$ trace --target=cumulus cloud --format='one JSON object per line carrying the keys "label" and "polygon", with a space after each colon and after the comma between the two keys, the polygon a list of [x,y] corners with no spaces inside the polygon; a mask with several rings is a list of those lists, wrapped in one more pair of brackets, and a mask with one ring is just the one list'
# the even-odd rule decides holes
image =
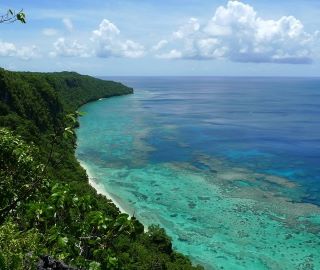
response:
{"label": "cumulus cloud", "polygon": [[62,37],[56,40],[53,45],[54,45],[54,51],[50,52],[50,56],[55,57],[55,56],[72,57],[89,57],[90,55],[89,50],[86,46],[79,43],[78,41],[74,40],[68,40]]}
{"label": "cumulus cloud", "polygon": [[156,45],[155,44],[152,48],[153,51],[157,51],[161,49],[167,45],[168,43],[168,41],[166,40],[163,40],[159,41]]}
{"label": "cumulus cloud", "polygon": [[214,15],[209,22],[201,26],[197,19],[191,18],[185,25],[181,27],[172,35],[171,44],[167,44],[169,51],[164,51],[155,55],[158,57],[175,59],[179,58],[202,59],[214,59],[223,58],[238,62],[263,62],[282,63],[303,64],[312,62],[314,53],[313,49],[319,41],[319,33],[308,33],[304,30],[304,26],[301,21],[292,16],[285,16],[277,20],[267,20],[259,17],[257,13],[252,6],[243,3],[239,1],[229,1],[227,5],[218,7]]}
{"label": "cumulus cloud", "polygon": [[21,59],[26,60],[28,60],[39,57],[40,56],[39,52],[38,47],[34,46],[29,47],[25,46],[22,47],[17,49],[16,56]]}
{"label": "cumulus cloud", "polygon": [[95,47],[95,52],[98,57],[104,57],[104,58],[113,56],[116,57],[120,57],[137,58],[143,56],[145,52],[144,50],[144,46],[134,41],[130,40],[126,40],[121,37],[120,31],[117,26],[105,18],[100,24],[98,29],[93,31],[91,40]]}
{"label": "cumulus cloud", "polygon": [[174,32],[173,35],[175,38],[180,39],[187,37],[198,31],[200,28],[200,24],[196,18],[190,18],[188,22],[184,25],[180,27],[178,31]]}
{"label": "cumulus cloud", "polygon": [[15,45],[12,43],[4,42],[0,41],[0,56],[15,56],[16,54],[17,49]]}
{"label": "cumulus cloud", "polygon": [[19,58],[23,60],[27,60],[38,57],[39,55],[38,48],[35,46],[26,46],[18,47],[14,44],[13,43],[5,42],[0,41],[0,56],[5,57],[15,57]]}
{"label": "cumulus cloud", "polygon": [[73,31],[74,27],[72,22],[71,19],[67,18],[64,18],[62,21],[66,29],[71,32]]}

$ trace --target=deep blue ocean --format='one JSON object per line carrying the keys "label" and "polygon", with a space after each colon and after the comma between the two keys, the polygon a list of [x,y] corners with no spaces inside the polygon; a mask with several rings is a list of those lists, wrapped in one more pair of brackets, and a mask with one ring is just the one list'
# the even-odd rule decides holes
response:
{"label": "deep blue ocean", "polygon": [[120,77],[112,79],[134,88],[134,95],[105,99],[85,105],[80,109],[87,114],[80,119],[77,154],[78,158],[98,184],[104,188],[128,212],[134,212],[146,225],[157,223],[164,227],[172,238],[175,248],[190,256],[193,261],[205,265],[207,269],[320,269],[319,249],[320,245],[320,78],[260,78],[206,77]]}

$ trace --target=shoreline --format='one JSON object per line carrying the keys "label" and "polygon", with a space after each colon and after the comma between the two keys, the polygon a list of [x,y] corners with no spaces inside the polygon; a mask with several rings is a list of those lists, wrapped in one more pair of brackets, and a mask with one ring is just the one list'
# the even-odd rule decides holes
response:
{"label": "shoreline", "polygon": [[121,213],[125,213],[129,215],[131,218],[133,215],[129,213],[133,211],[131,211],[125,206],[120,203],[113,195],[109,193],[103,185],[97,181],[94,180],[96,179],[100,180],[99,179],[93,175],[93,174],[90,170],[89,166],[84,162],[78,159],[77,159],[81,166],[86,172],[88,179],[88,181],[89,185],[93,187],[97,192],[97,194],[100,194],[104,196],[108,199],[111,200],[114,205],[118,208]]}
{"label": "shoreline", "polygon": [[[76,159],[79,163],[82,168],[86,171],[86,173],[88,180],[89,185],[93,187],[96,190],[97,194],[100,194],[104,196],[108,199],[111,200],[114,205],[119,209],[120,213],[125,213],[129,215],[129,217],[135,216],[134,215],[135,211],[132,209],[123,205],[116,199],[114,195],[110,194],[102,184],[97,181],[94,180],[96,179],[100,180],[96,177],[94,175],[91,171],[88,165],[83,161],[77,158],[76,152],[74,155]],[[133,88],[132,89],[131,87],[132,91],[131,93],[126,93],[118,95],[110,96],[105,96],[91,100],[90,100],[79,106],[77,110],[81,107],[92,102],[95,102],[103,100],[109,98],[125,95],[129,95],[134,93]]]}

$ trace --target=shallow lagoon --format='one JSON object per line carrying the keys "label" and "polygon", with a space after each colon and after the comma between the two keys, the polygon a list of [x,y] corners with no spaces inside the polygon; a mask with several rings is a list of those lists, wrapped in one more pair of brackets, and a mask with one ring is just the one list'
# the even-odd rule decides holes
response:
{"label": "shallow lagoon", "polygon": [[106,99],[85,105],[80,109],[87,113],[80,121],[81,127],[78,131],[77,158],[88,168],[95,181],[102,185],[125,210],[135,215],[146,224],[157,223],[164,227],[172,238],[175,247],[209,269],[320,269],[320,224],[319,187],[320,135],[319,128],[320,80],[315,79],[211,78],[121,78],[119,80],[135,88],[135,95]]}

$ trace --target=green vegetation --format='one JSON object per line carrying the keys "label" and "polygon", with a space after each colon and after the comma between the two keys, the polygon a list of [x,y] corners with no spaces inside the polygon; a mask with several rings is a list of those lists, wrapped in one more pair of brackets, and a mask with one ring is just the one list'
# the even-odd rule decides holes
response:
{"label": "green vegetation", "polygon": [[194,268],[188,258],[172,250],[171,240],[159,226],[150,226],[146,233],[142,224],[134,218],[120,212],[110,200],[100,195],[90,186],[85,172],[79,164],[74,155],[76,140],[73,130],[78,125],[75,116],[75,110],[84,103],[103,97],[130,94],[133,90],[119,83],[104,81],[74,73],[65,72],[59,73],[32,73],[10,72],[0,68],[0,269],[35,269],[35,265],[41,255],[49,255],[77,268],[88,269],[203,269],[199,266]]}

